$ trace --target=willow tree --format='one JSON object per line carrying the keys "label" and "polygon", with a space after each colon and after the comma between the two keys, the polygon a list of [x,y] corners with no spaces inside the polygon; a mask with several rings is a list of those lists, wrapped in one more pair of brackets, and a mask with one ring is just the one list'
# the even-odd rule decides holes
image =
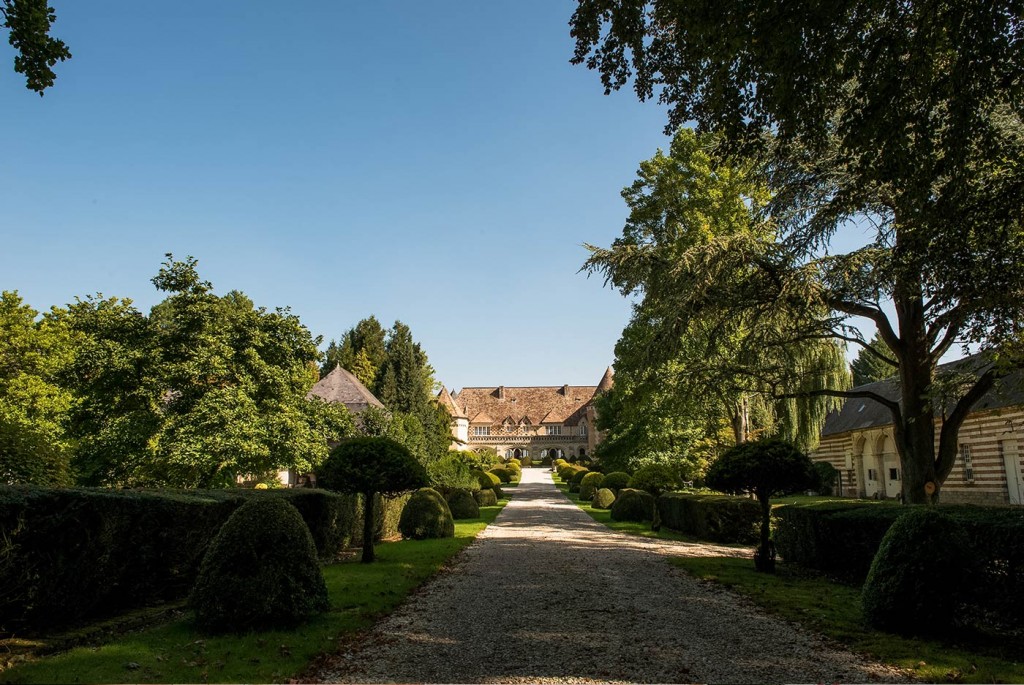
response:
{"label": "willow tree", "polygon": [[764,302],[757,279],[762,263],[771,263],[779,253],[774,224],[765,220],[762,211],[771,197],[748,167],[719,163],[713,151],[715,140],[682,128],[675,136],[668,155],[661,152],[641,164],[637,181],[622,192],[631,211],[622,236],[608,249],[588,246],[592,253],[584,268],[602,274],[625,294],[642,295],[616,349],[617,388],[633,396],[617,414],[623,426],[611,426],[610,441],[619,438],[631,415],[658,412],[688,416],[704,424],[706,440],[716,438],[716,418],[728,421],[736,444],[756,434],[774,434],[813,447],[826,414],[836,401],[820,391],[842,391],[850,386],[842,347],[827,339],[788,340],[794,321],[814,314],[801,300]]}
{"label": "willow tree", "polygon": [[[718,132],[729,155],[759,157],[771,181],[780,248],[764,265],[761,295],[766,299],[798,291],[816,315],[822,307],[832,315],[819,325],[795,328],[793,340],[824,338],[871,346],[850,324],[854,316],[871,319],[885,346],[872,352],[895,364],[900,382],[899,401],[863,390],[856,395],[876,400],[890,411],[903,471],[903,496],[908,503],[934,503],[956,459],[958,430],[970,409],[1009,367],[1020,363],[1016,345],[1024,315],[1024,165],[1024,60],[1024,17],[1016,0],[973,0],[828,2],[661,0],[580,0],[571,24],[577,42],[574,60],[599,72],[607,92],[632,82],[640,99],[657,97],[670,108],[670,127],[694,120],[700,130]],[[937,403],[937,361],[957,343],[973,343],[993,352],[972,369],[974,378],[952,404]],[[867,237],[862,248],[836,255],[834,236],[855,226]]]}

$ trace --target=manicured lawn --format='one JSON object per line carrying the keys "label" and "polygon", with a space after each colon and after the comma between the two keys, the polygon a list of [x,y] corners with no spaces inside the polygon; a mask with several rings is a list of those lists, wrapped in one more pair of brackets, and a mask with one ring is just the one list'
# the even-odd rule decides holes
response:
{"label": "manicured lawn", "polygon": [[776,575],[755,572],[751,560],[730,558],[676,558],[671,561],[696,577],[717,582],[747,596],[764,608],[836,640],[856,652],[868,655],[873,659],[908,669],[916,677],[929,682],[966,682],[971,683],[1024,682],[1024,652],[1019,645],[1005,644],[979,636],[959,644],[931,640],[911,639],[870,629],[864,622],[860,607],[860,589],[831,582],[819,574],[781,564]]}
{"label": "manicured lawn", "polygon": [[868,504],[883,506],[899,506],[899,501],[892,499],[881,500],[867,499],[860,499],[831,496],[822,496],[792,495],[792,496],[772,498],[772,506],[789,505],[795,504],[802,505],[824,503],[857,504],[857,505]]}
{"label": "manicured lawn", "polygon": [[31,661],[0,673],[0,682],[20,683],[281,682],[300,674],[315,656],[334,650],[340,637],[368,627],[379,617],[393,609],[412,591],[440,569],[456,553],[466,546],[495,518],[507,500],[503,500],[496,506],[482,508],[480,519],[456,521],[456,536],[451,539],[381,543],[377,546],[378,562],[364,565],[355,560],[324,567],[324,573],[333,609],[296,630],[254,633],[240,636],[202,636],[188,618],[118,637],[98,647],[80,647],[64,653]]}

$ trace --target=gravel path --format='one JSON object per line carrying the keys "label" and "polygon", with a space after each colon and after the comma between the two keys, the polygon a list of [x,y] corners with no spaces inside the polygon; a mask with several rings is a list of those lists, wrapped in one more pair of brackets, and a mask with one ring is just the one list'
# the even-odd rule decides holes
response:
{"label": "gravel path", "polygon": [[652,540],[615,533],[590,518],[555,488],[547,471],[527,468],[510,504],[449,569],[435,577],[401,607],[328,663],[315,679],[325,682],[720,682],[860,682],[902,679],[897,671],[866,661],[790,624],[766,614],[738,596],[692,578],[666,562],[666,556],[750,554],[737,548]]}

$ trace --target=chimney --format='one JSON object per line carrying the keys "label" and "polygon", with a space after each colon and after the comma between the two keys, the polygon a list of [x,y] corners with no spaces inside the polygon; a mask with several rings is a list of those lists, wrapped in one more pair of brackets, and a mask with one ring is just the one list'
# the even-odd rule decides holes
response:
{"label": "chimney", "polygon": [[505,397],[504,386],[499,386],[498,389],[498,399],[502,399],[501,400],[505,399]]}
{"label": "chimney", "polygon": [[562,386],[562,394],[566,397],[568,397],[569,393],[569,386],[570,385],[566,384]]}

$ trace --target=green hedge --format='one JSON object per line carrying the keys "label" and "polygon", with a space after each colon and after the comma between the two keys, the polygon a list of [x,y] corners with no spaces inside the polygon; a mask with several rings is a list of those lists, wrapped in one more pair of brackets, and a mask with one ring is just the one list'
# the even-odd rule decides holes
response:
{"label": "green hedge", "polygon": [[657,504],[663,526],[704,540],[728,543],[756,543],[759,538],[761,511],[757,502],[745,497],[722,495],[694,495],[679,493],[665,493],[658,497]]}
{"label": "green hedge", "polygon": [[[789,505],[776,508],[774,515],[776,545],[781,556],[788,562],[795,562],[818,569],[848,582],[859,583],[864,581],[882,539],[893,522],[913,507],[857,503],[827,503],[814,505]],[[980,565],[974,575],[968,601],[1011,625],[1024,625],[1024,510],[1017,508],[982,507],[967,505],[945,505],[938,508],[963,527],[970,542],[971,553]]]}
{"label": "green hedge", "polygon": [[[358,498],[319,490],[296,489],[259,491],[246,489],[167,491],[89,489],[56,489],[22,486],[0,487],[0,630],[24,633],[65,627],[90,619],[115,615],[135,607],[184,597],[191,587],[208,544],[234,510],[250,498],[284,498],[294,505],[310,530],[319,555],[328,559],[345,546],[361,544],[361,508]],[[377,528],[382,537],[396,536],[398,515],[405,500],[401,498],[382,508]]]}

